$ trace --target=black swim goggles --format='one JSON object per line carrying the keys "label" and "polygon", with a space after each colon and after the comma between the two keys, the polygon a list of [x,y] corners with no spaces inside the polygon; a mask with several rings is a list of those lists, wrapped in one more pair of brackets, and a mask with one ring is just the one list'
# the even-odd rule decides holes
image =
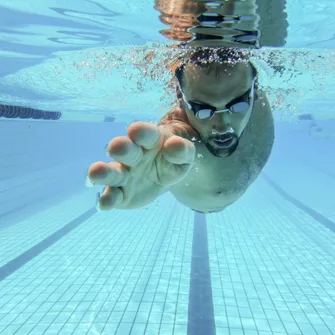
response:
{"label": "black swim goggles", "polygon": [[253,107],[254,99],[254,88],[255,82],[253,81],[251,88],[241,96],[235,99],[228,104],[227,104],[225,109],[221,110],[217,110],[217,108],[213,106],[206,104],[202,104],[190,101],[187,101],[185,96],[182,90],[180,81],[182,68],[178,68],[176,71],[175,76],[177,80],[179,88],[183,98],[188,107],[194,114],[197,118],[202,119],[212,119],[216,113],[228,112],[232,114],[233,113],[246,113],[249,109]]}

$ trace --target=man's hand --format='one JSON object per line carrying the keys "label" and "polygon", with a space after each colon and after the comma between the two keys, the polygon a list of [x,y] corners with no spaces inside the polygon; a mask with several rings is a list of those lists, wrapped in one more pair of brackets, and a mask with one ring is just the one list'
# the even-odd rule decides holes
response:
{"label": "man's hand", "polygon": [[128,127],[128,136],[123,136],[117,137],[110,141],[108,148],[108,154],[117,161],[115,162],[106,163],[102,162],[97,162],[91,165],[88,172],[88,176],[91,182],[95,184],[107,186],[103,192],[99,202],[99,206],[101,210],[118,209],[129,209],[138,208],[150,203],[160,195],[167,191],[169,187],[181,181],[187,174],[190,170],[193,164],[195,156],[195,147],[192,142],[179,136],[175,136],[173,132],[173,125],[165,126],[164,125],[158,126],[151,123],[139,122],[135,122]]}

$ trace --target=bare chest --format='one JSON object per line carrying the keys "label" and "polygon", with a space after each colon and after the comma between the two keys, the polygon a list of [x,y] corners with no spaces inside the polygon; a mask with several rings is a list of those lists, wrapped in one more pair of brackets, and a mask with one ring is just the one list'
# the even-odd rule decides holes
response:
{"label": "bare chest", "polygon": [[224,158],[218,158],[213,156],[205,149],[201,147],[197,149],[197,156],[193,166],[187,177],[181,182],[173,187],[172,192],[179,201],[192,208],[203,210],[213,210],[222,209],[228,206],[237,200],[246,190],[250,184],[256,177],[261,169],[257,169],[254,165],[254,157],[243,157],[239,154]]}

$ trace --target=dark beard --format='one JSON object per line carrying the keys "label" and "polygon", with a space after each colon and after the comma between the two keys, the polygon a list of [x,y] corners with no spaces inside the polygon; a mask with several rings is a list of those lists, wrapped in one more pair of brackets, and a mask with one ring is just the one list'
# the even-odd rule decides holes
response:
{"label": "dark beard", "polygon": [[211,144],[211,141],[215,139],[220,139],[224,140],[225,136],[217,136],[214,138],[209,138],[204,141],[205,144],[207,148],[211,153],[212,154],[217,157],[228,157],[233,154],[236,150],[239,144],[239,139],[237,135],[235,134],[229,134],[228,137],[232,136],[234,141],[232,145],[230,147],[226,148],[219,148]]}

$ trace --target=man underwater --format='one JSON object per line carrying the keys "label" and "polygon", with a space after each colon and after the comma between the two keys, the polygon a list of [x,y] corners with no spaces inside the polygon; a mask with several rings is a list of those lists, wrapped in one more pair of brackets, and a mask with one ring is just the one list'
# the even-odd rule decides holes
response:
{"label": "man underwater", "polygon": [[106,186],[99,200],[100,210],[138,208],[148,204],[167,191],[171,192],[178,201],[192,209],[204,213],[219,212],[240,198],[260,173],[270,156],[274,139],[274,124],[271,109],[264,92],[258,89],[256,69],[242,52],[230,49],[199,48],[183,56],[183,62],[175,71],[179,106],[165,115],[158,125],[144,122],[135,122],[128,127],[128,136],[122,136],[112,139],[108,146],[108,153],[116,162],[96,162],[89,167],[88,176],[92,183]]}

